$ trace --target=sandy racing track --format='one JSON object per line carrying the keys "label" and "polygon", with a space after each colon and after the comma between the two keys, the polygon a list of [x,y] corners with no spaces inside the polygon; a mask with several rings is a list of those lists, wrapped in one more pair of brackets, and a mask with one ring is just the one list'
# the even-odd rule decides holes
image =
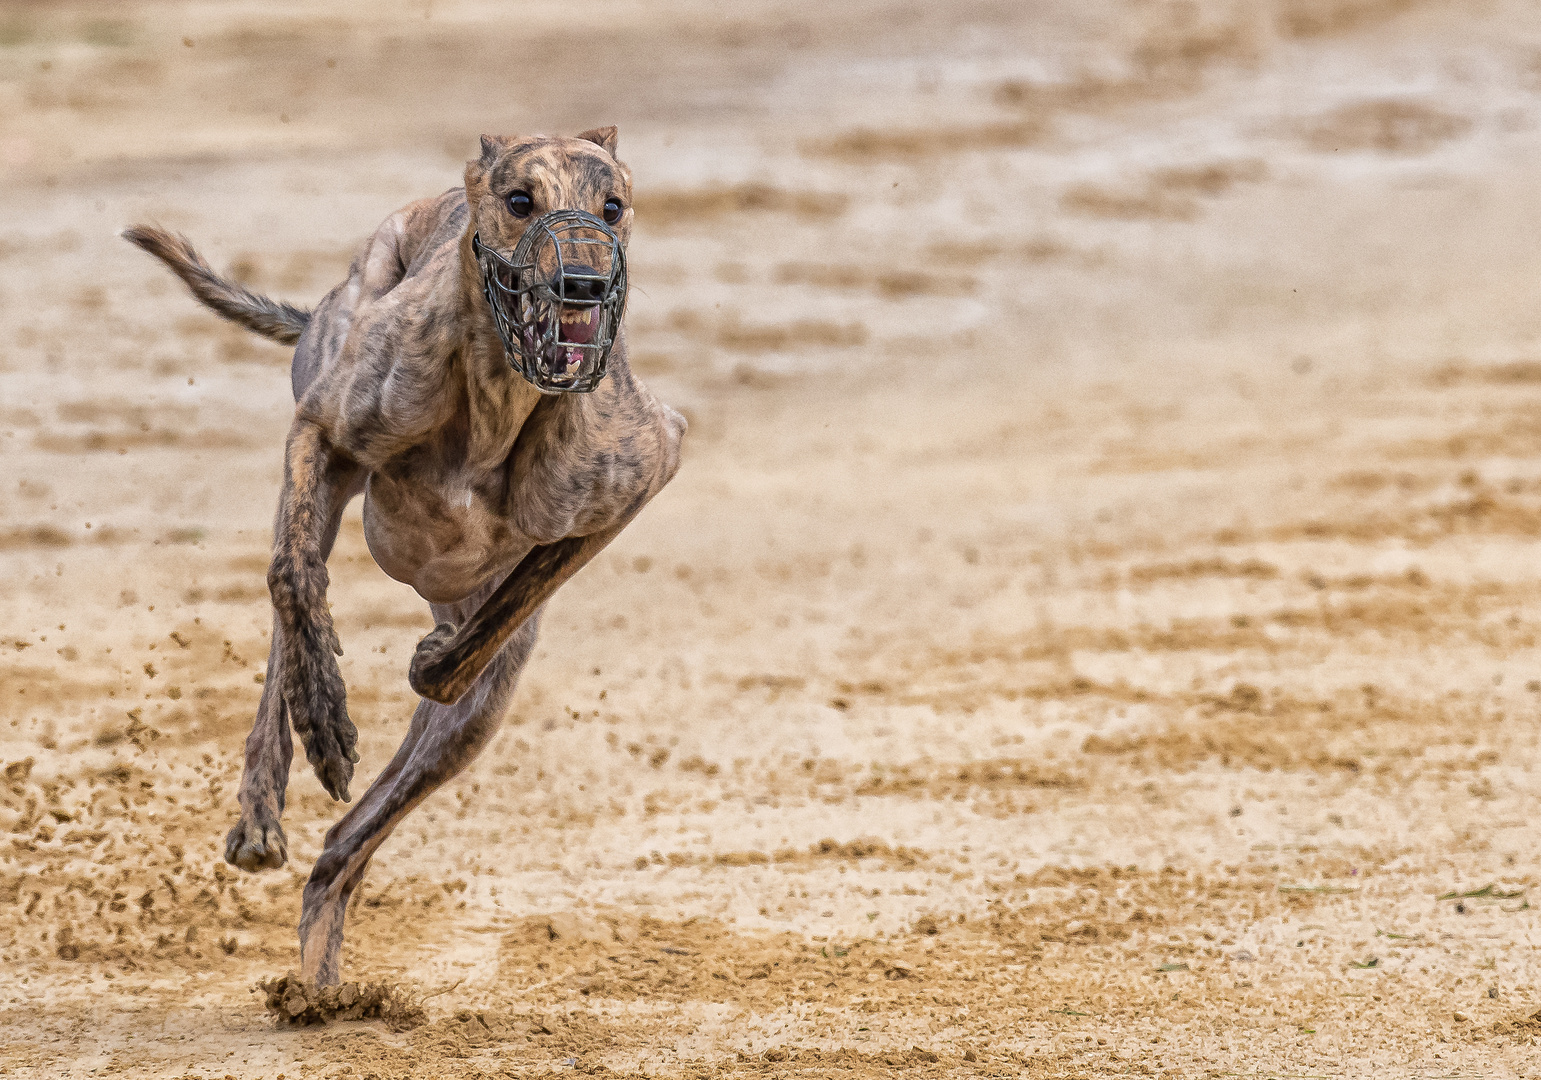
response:
{"label": "sandy racing track", "polygon": [[[0,1077],[454,1078],[587,1073],[676,1076],[1541,1076],[1538,922],[1541,538],[1541,21],[1529,4],[1342,0],[907,3],[903,1],[199,3],[7,3],[0,17]],[[556,596],[504,732],[473,769],[432,797],[383,848],[351,911],[345,978],[393,983],[422,1000],[426,1024],[275,1025],[253,984],[295,967],[300,884],[337,809],[300,761],[290,782],[289,867],[246,876],[220,860],[268,638],[264,575],[289,399],[285,352],[218,323],[114,231],[145,219],[186,231],[218,265],[276,295],[312,303],[341,277],[354,245],[399,204],[455,185],[480,131],[571,131],[613,121],[639,184],[630,331],[635,368],[692,421],[680,476],[611,549]],[[369,561],[354,508],[332,561],[332,595],[367,782],[400,741],[413,705],[404,670],[429,613]]]}

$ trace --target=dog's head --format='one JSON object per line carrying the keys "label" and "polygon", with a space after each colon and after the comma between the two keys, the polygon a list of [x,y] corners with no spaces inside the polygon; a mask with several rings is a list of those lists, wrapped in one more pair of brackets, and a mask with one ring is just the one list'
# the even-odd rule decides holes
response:
{"label": "dog's head", "polygon": [[605,362],[617,334],[626,292],[624,251],[633,223],[630,171],[615,158],[616,128],[608,127],[582,133],[577,138],[482,136],[480,157],[468,163],[465,176],[468,211],[467,243],[481,273],[481,285],[511,362],[531,382],[547,393],[592,390],[605,375]]}
{"label": "dog's head", "polygon": [[630,170],[616,159],[617,129],[612,126],[586,131],[576,137],[533,136],[519,137],[482,135],[480,156],[467,163],[464,183],[471,214],[470,229],[496,250],[512,253],[529,224],[551,211],[580,210],[603,220],[624,244],[629,241],[633,215],[631,205],[632,183]]}

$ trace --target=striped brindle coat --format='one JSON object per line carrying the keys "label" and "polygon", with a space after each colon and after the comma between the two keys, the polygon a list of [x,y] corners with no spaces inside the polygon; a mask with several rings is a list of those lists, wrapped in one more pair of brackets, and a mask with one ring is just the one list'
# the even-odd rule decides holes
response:
{"label": "striped brindle coat", "polygon": [[[297,346],[291,367],[296,413],[289,433],[268,583],[275,617],[266,680],[246,750],[238,821],[227,837],[226,860],[249,872],[280,867],[288,857],[280,820],[292,754],[290,722],[326,791],[345,802],[358,754],[336,655],[342,650],[327,607],[327,562],[346,504],[362,492],[367,543],[380,568],[428,600],[438,627],[419,644],[408,677],[421,700],[403,744],[359,800],[330,830],[304,890],[299,930],[303,978],[321,986],[338,983],[345,907],[377,848],[415,805],[467,766],[496,732],[520,672],[531,654],[542,606],[558,587],[608,544],[677,471],[684,419],[652,396],[630,373],[623,339],[617,341],[605,381],[592,393],[544,396],[510,367],[487,305],[471,239],[511,252],[528,224],[547,211],[576,208],[601,217],[608,199],[622,208],[612,228],[624,245],[633,221],[630,171],[615,158],[616,129],[602,128],[575,137],[482,137],[482,155],[467,164],[464,187],[407,206],[387,219],[360,249],[345,280],[310,313],[254,294],[216,275],[184,239],[151,226],[128,229],[125,237],[165,261],[207,306],[258,333]],[[522,218],[510,206],[515,192],[530,196]]]}

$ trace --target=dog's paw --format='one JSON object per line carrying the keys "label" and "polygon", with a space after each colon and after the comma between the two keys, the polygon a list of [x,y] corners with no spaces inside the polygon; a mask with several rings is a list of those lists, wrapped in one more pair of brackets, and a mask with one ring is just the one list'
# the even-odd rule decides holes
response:
{"label": "dog's paw", "polygon": [[457,627],[452,623],[440,623],[419,642],[415,652],[413,666],[417,667],[420,662],[426,664],[438,661],[446,655],[457,632]]}
{"label": "dog's paw", "polygon": [[359,756],[356,749],[357,730],[347,711],[345,686],[333,654],[326,650],[310,653],[305,663],[292,665],[285,678],[283,698],[294,729],[305,749],[306,757],[323,786],[334,799],[346,802],[351,801],[348,789]]}
{"label": "dog's paw", "polygon": [[287,862],[287,844],[285,835],[277,820],[266,815],[243,812],[240,820],[227,836],[225,859],[228,863],[250,872],[281,868]]}
{"label": "dog's paw", "polygon": [[452,704],[454,699],[441,684],[443,673],[437,670],[450,653],[457,630],[453,624],[442,622],[419,642],[409,668],[409,683],[414,691],[424,698],[446,704]]}

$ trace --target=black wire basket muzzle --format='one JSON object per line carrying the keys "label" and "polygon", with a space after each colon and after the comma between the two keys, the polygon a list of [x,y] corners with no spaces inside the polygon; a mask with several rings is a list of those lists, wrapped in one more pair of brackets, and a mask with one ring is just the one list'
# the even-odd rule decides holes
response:
{"label": "black wire basket muzzle", "polygon": [[530,223],[509,259],[483,244],[475,233],[471,245],[483,273],[484,293],[511,366],[543,393],[592,392],[604,378],[623,315],[628,287],[624,247],[602,219],[576,209],[550,212]]}

